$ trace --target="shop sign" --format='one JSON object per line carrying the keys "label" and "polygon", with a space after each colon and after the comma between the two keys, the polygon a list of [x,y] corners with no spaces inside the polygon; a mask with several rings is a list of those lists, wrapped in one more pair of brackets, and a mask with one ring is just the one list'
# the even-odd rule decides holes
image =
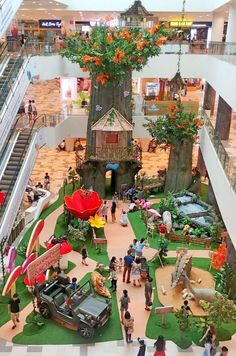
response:
{"label": "shop sign", "polygon": [[172,20],[170,23],[170,27],[179,28],[188,28],[192,26],[193,22],[188,20]]}
{"label": "shop sign", "polygon": [[50,29],[60,29],[62,26],[62,22],[61,20],[47,19],[40,19],[39,22],[39,28]]}
{"label": "shop sign", "polygon": [[60,257],[60,244],[57,244],[51,248],[36,259],[30,263],[28,267],[27,268],[28,278],[30,282],[31,282],[35,281],[38,277],[48,269],[59,261]]}

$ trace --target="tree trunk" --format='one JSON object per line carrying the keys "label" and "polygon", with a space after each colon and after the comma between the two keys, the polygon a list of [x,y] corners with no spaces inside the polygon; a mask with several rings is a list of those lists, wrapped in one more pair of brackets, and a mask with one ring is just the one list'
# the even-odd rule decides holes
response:
{"label": "tree trunk", "polygon": [[169,157],[168,168],[165,185],[165,192],[176,192],[187,188],[191,184],[192,178],[192,156],[193,144],[187,140],[182,143],[177,142],[173,145],[175,146],[171,148]]}
{"label": "tree trunk", "polygon": [[88,120],[87,133],[87,144],[92,147],[95,143],[95,132],[91,130],[91,126],[95,123],[108,111],[113,107],[119,111],[129,122],[132,122],[132,107],[131,103],[132,93],[132,75],[131,71],[127,71],[124,79],[119,82],[112,82],[105,85],[96,82],[96,78],[92,78],[91,85],[91,90],[90,107]]}

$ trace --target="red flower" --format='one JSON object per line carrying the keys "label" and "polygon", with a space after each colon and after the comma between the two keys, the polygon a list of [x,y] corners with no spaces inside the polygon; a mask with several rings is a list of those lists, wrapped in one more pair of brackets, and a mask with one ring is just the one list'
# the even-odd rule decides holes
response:
{"label": "red flower", "polygon": [[105,73],[101,73],[101,75],[97,77],[96,81],[99,83],[101,83],[103,85],[108,81],[106,80],[110,77],[106,74]]}
{"label": "red flower", "polygon": [[125,53],[118,48],[117,47],[115,54],[113,58],[113,61],[117,64],[121,64],[124,57],[125,57]]}
{"label": "red flower", "polygon": [[65,203],[67,208],[75,218],[79,218],[84,220],[88,220],[90,216],[94,216],[100,207],[102,203],[102,201],[99,196],[98,193],[93,191],[78,190],[73,193],[72,197],[71,199],[68,195],[64,197]]}
{"label": "red flower", "polygon": [[197,118],[197,120],[196,118],[194,122],[196,126],[201,127],[203,123],[202,124],[202,120],[201,120]]}
{"label": "red flower", "polygon": [[222,243],[215,253],[214,254],[211,261],[214,269],[219,270],[222,268],[226,261],[227,248],[225,243]]}
{"label": "red flower", "polygon": [[168,108],[172,111],[176,111],[177,109],[178,108],[174,105],[169,105]]}
{"label": "red flower", "polygon": [[95,55],[94,60],[96,66],[100,66],[102,62],[102,58],[98,56],[96,56]]}
{"label": "red flower", "polygon": [[131,36],[127,28],[126,28],[120,32],[120,38],[124,39],[129,42],[131,38]]}
{"label": "red flower", "polygon": [[176,118],[175,114],[171,113],[170,115],[169,113],[169,118],[172,119],[176,119]]}
{"label": "red flower", "polygon": [[84,55],[83,58],[84,63],[92,62],[93,61],[93,57],[88,55]]}
{"label": "red flower", "polygon": [[111,35],[110,32],[107,36],[106,41],[108,44],[112,43],[113,41],[112,33]]}
{"label": "red flower", "polygon": [[137,44],[137,48],[140,52],[143,48],[143,41],[139,41]]}

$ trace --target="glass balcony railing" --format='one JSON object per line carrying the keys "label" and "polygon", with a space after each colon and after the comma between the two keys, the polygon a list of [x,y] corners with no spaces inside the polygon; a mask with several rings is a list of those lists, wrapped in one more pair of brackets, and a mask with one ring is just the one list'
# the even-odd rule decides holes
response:
{"label": "glass balcony railing", "polygon": [[230,156],[229,155],[227,151],[219,137],[215,134],[215,130],[213,125],[209,118],[205,112],[204,113],[203,111],[202,116],[204,120],[205,127],[219,159],[226,175],[228,179],[233,190],[236,192],[236,167],[234,162]]}

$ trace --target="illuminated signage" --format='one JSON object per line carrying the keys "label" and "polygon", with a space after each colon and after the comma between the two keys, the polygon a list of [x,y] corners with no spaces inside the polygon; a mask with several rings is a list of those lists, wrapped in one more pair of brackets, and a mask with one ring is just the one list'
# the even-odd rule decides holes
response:
{"label": "illuminated signage", "polygon": [[62,21],[60,20],[41,19],[39,21],[39,28],[57,29],[60,29],[62,26]]}
{"label": "illuminated signage", "polygon": [[191,27],[193,22],[188,20],[172,20],[170,23],[170,27],[185,28]]}

